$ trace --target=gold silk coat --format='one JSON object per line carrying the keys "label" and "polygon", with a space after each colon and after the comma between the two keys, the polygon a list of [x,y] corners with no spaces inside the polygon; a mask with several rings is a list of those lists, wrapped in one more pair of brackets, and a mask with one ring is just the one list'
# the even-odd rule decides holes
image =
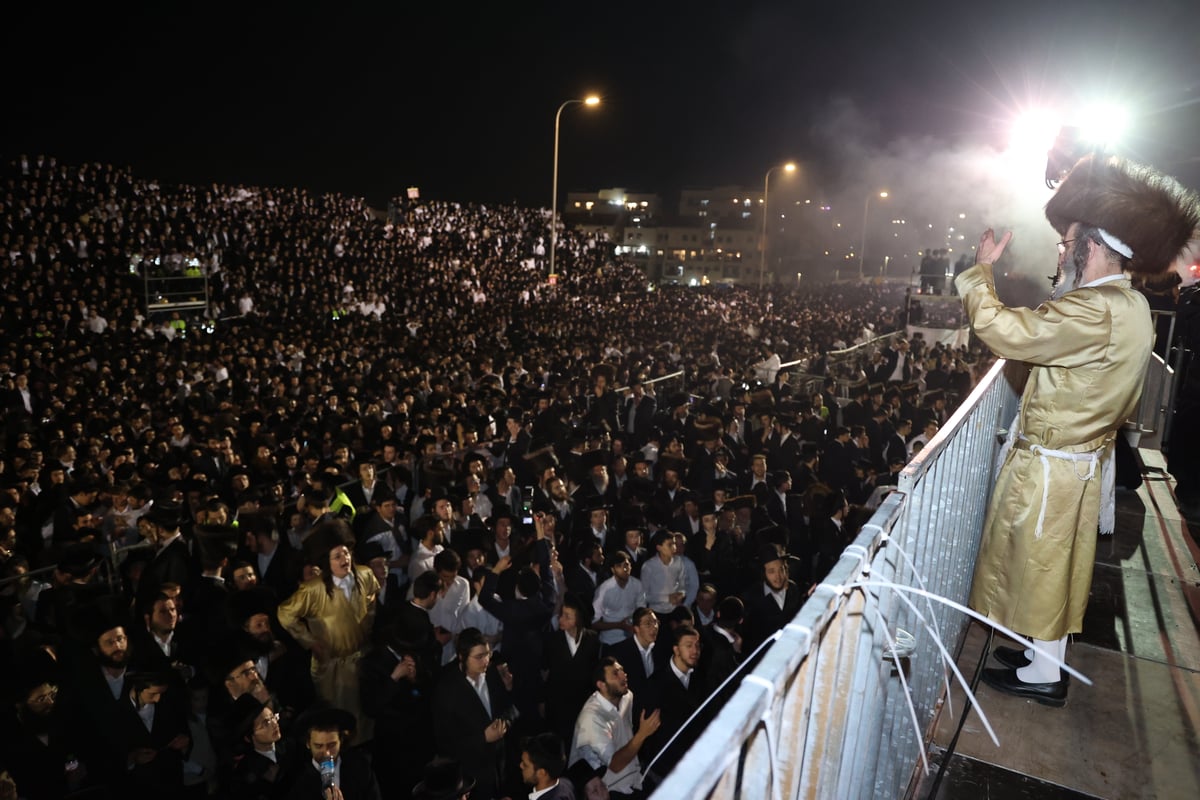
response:
{"label": "gold silk coat", "polygon": [[356,743],[371,739],[371,720],[362,714],[359,693],[358,666],[362,648],[368,641],[374,619],[379,583],[369,567],[355,565],[353,570],[356,583],[349,602],[335,585],[331,595],[320,577],[311,579],[302,584],[292,596],[278,606],[277,613],[280,624],[303,646],[311,650],[316,642],[324,649],[324,659],[318,659],[315,654],[312,660],[312,677],[318,695],[335,707],[344,709],[354,714],[359,724]]}
{"label": "gold silk coat", "polygon": [[[1125,277],[1077,289],[1034,309],[1006,307],[996,295],[992,264],[978,264],[957,277],[955,283],[975,333],[997,356],[1029,363],[1031,370],[1021,401],[1018,440],[1007,454],[994,488],[984,526],[969,602],[973,609],[1027,637],[1050,641],[1081,630],[1093,572],[1101,489],[1100,466],[1088,480],[1088,463],[1052,457],[1040,458],[1031,446],[1068,453],[1107,453],[1120,427],[1134,411],[1141,392],[1154,335],[1148,304]],[[1041,536],[1034,535],[1044,495],[1047,500]],[[1045,495],[1045,469],[1050,473]]]}

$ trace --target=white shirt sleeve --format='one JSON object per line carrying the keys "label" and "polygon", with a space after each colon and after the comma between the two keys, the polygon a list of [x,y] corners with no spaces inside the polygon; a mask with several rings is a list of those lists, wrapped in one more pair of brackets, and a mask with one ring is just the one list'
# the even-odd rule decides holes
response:
{"label": "white shirt sleeve", "polygon": [[595,621],[604,621],[609,622],[616,620],[607,619],[605,601],[612,584],[612,579],[607,579],[597,587],[593,603],[593,612]]}
{"label": "white shirt sleeve", "polygon": [[651,557],[642,566],[640,579],[643,585],[647,604],[658,613],[668,613],[671,609],[669,597],[672,590],[667,569],[658,557]]}
{"label": "white shirt sleeve", "polygon": [[434,625],[456,634],[466,627],[465,614],[470,598],[469,586],[465,578],[458,576],[447,590],[444,596],[440,597],[430,611],[430,621]]}
{"label": "white shirt sleeve", "polygon": [[611,727],[590,700],[585,705],[577,719],[573,739],[573,747],[567,763],[574,763],[582,758],[594,769],[607,768],[617,748],[614,741]]}

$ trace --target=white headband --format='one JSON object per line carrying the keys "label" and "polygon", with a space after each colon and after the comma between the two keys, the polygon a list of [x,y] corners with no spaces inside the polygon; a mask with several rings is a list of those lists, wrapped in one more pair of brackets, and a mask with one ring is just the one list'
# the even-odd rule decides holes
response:
{"label": "white headband", "polygon": [[1133,252],[1129,246],[1117,237],[1104,229],[1098,228],[1098,233],[1105,243],[1109,247],[1126,258],[1133,258]]}

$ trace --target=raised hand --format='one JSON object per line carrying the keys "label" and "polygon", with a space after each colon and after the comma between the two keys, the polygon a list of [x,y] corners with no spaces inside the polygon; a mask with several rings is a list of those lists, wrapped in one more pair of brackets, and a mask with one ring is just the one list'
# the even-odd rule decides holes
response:
{"label": "raised hand", "polygon": [[657,731],[661,725],[660,711],[656,709],[651,714],[647,715],[645,711],[641,712],[638,729],[638,734],[648,737]]}
{"label": "raised hand", "polygon": [[995,241],[993,229],[988,228],[982,236],[977,251],[976,263],[982,263],[995,264],[1006,248],[1012,238],[1012,231],[1006,231],[998,242]]}

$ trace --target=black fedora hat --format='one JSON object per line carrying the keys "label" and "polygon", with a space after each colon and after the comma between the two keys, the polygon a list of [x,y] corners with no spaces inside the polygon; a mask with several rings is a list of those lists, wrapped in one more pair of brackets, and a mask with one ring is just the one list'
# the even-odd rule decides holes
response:
{"label": "black fedora hat", "polygon": [[423,778],[413,789],[412,800],[456,800],[473,789],[475,785],[475,780],[464,774],[459,762],[451,759],[438,758],[426,765]]}

